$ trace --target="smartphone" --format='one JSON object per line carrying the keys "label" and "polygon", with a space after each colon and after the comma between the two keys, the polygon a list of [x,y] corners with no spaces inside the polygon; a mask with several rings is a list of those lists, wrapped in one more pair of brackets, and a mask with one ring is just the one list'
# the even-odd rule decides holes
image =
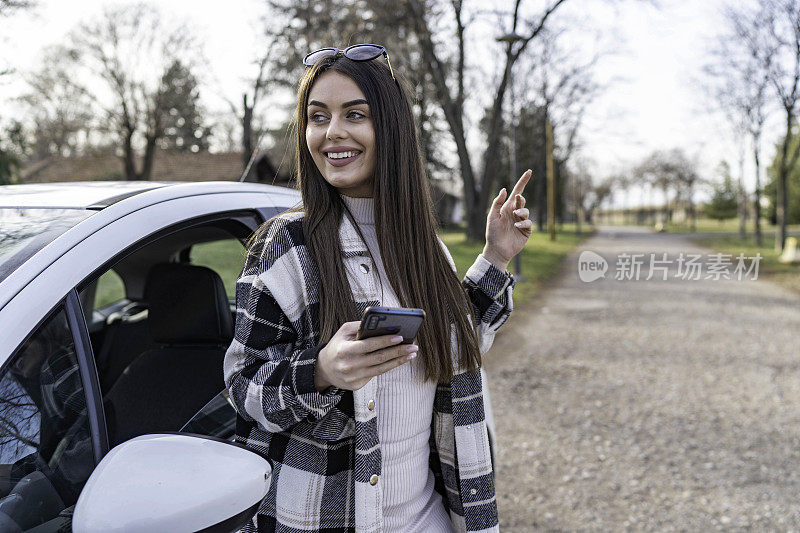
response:
{"label": "smartphone", "polygon": [[365,309],[357,336],[360,339],[391,334],[398,334],[404,337],[401,344],[411,344],[415,338],[419,329],[425,318],[425,310],[416,308],[394,308],[374,307],[370,306]]}

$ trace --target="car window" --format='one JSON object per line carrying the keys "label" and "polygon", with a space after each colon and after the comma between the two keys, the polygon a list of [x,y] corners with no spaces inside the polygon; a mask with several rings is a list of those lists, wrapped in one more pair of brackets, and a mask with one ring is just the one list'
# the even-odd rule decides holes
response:
{"label": "car window", "polygon": [[236,414],[229,396],[227,389],[225,389],[215,397],[207,404],[184,426],[180,430],[181,432],[198,434],[212,436],[224,439],[232,440],[235,430]]}
{"label": "car window", "polygon": [[48,320],[16,351],[0,378],[0,531],[26,531],[44,524],[43,531],[56,531],[63,526],[69,527],[71,511],[79,494],[95,465],[85,397],[71,333],[62,307]]}
{"label": "car window", "polygon": [[235,295],[235,284],[243,265],[246,251],[243,244],[237,239],[233,238],[198,244],[192,246],[190,253],[190,263],[210,268],[219,274],[222,279],[229,299],[233,299]]}
{"label": "car window", "polygon": [[91,216],[95,211],[79,209],[62,209],[52,208],[48,209],[30,208],[0,208],[0,282],[13,271],[52,241],[80,222]]}
{"label": "car window", "polygon": [[116,303],[125,298],[125,289],[123,281],[115,271],[111,269],[102,274],[98,280],[93,310],[101,309],[113,303]]}

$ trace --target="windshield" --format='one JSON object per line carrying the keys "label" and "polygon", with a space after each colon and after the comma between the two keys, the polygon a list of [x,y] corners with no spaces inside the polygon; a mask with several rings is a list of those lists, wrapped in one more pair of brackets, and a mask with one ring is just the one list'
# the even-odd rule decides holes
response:
{"label": "windshield", "polygon": [[44,209],[22,208],[0,208],[0,282],[4,279],[20,265],[36,253],[76,224],[92,215],[95,211],[80,209]]}

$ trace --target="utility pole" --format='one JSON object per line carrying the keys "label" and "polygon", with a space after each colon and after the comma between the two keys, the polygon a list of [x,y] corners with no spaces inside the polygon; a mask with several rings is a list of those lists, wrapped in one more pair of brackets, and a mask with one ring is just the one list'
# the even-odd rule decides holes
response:
{"label": "utility pole", "polygon": [[547,191],[547,217],[548,229],[551,241],[556,241],[555,224],[555,197],[554,174],[553,147],[553,128],[548,116],[546,119],[546,157]]}

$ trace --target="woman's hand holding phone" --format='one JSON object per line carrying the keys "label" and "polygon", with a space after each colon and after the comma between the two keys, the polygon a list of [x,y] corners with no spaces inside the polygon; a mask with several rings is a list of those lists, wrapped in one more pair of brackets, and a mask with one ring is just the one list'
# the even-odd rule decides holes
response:
{"label": "woman's hand holding phone", "polygon": [[413,344],[400,344],[404,338],[399,335],[387,335],[372,337],[361,340],[356,339],[361,321],[345,322],[318,355],[315,371],[315,386],[320,393],[330,386],[348,390],[359,390],[372,378],[410,361],[417,355],[418,346]]}

